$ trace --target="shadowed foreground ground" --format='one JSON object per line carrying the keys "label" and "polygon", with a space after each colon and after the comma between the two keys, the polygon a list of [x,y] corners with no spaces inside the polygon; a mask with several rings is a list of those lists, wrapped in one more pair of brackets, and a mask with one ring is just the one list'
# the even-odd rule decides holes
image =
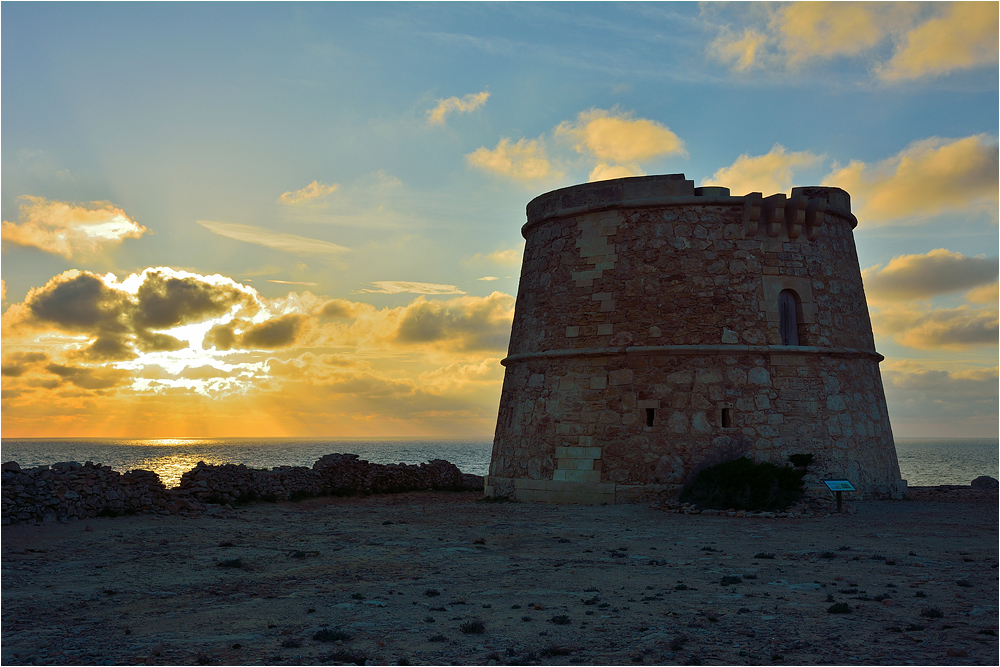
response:
{"label": "shadowed foreground ground", "polygon": [[[853,514],[792,520],[672,514],[642,506],[562,506],[479,502],[473,493],[414,493],[363,498],[324,498],[295,503],[257,504],[195,518],[148,516],[91,519],[67,524],[3,526],[2,664],[299,664],[366,662],[379,664],[998,664],[997,494],[969,492],[948,497],[950,501],[852,502]],[[312,638],[321,630],[344,630],[352,639],[323,642]],[[828,613],[835,603],[846,603],[850,613]]]}

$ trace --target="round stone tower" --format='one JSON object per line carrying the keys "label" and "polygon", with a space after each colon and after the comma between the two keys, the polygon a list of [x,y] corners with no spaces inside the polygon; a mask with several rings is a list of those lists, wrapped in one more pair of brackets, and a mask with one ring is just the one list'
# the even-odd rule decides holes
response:
{"label": "round stone tower", "polygon": [[793,454],[813,454],[806,486],[825,490],[820,479],[849,479],[863,496],[901,497],[903,491],[880,374],[852,230],[857,225],[846,191],[829,187],[799,187],[786,194],[731,196],[727,187],[701,187],[677,174],[611,180],[563,188],[532,199],[522,231],[526,243],[495,437],[485,494],[526,500],[593,503],[638,501],[661,495],[675,496],[694,472],[707,465],[742,456],[785,465]]}

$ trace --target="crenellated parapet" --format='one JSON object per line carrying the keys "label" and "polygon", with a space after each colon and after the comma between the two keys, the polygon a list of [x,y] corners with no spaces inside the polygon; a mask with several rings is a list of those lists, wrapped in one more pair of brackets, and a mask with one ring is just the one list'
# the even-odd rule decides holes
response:
{"label": "crenellated parapet", "polygon": [[752,238],[760,235],[768,238],[794,241],[801,238],[811,241],[817,240],[822,232],[827,214],[847,220],[853,230],[857,225],[857,219],[850,211],[850,195],[839,188],[814,186],[793,188],[791,197],[781,192],[764,198],[761,192],[753,192],[743,196],[743,228],[745,237]]}

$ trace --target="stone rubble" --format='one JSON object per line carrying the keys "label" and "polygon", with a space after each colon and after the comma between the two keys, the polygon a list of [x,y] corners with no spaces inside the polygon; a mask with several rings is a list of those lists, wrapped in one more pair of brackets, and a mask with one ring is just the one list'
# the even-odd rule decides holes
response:
{"label": "stone rubble", "polygon": [[139,470],[120,473],[102,464],[67,462],[22,470],[16,461],[2,464],[2,524],[50,521],[65,522],[72,519],[140,513],[175,514],[225,514],[222,508],[209,506],[254,501],[298,500],[309,497],[381,494],[421,490],[482,490],[483,477],[462,473],[455,465],[441,459],[417,465],[370,463],[353,454],[330,454],[319,459],[312,468],[283,466],[269,470],[249,468],[242,464],[208,465],[203,462],[184,474],[178,487],[168,489],[154,472]]}

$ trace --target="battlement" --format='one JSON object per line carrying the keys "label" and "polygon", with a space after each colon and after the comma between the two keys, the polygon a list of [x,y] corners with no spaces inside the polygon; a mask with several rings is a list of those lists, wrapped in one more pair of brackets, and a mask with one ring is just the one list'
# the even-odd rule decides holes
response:
{"label": "battlement", "polygon": [[686,179],[684,174],[661,175],[625,178],[594,182],[558,189],[535,198],[526,206],[527,222],[521,229],[525,238],[531,228],[548,220],[606,210],[701,205],[743,207],[744,235],[750,237],[761,234],[774,238],[796,239],[804,235],[804,239],[813,240],[821,233],[826,214],[847,220],[853,230],[858,220],[851,212],[850,195],[840,188],[823,186],[793,187],[790,196],[780,193],[765,197],[759,191],[733,197],[729,188],[720,186],[694,187],[694,182]]}

